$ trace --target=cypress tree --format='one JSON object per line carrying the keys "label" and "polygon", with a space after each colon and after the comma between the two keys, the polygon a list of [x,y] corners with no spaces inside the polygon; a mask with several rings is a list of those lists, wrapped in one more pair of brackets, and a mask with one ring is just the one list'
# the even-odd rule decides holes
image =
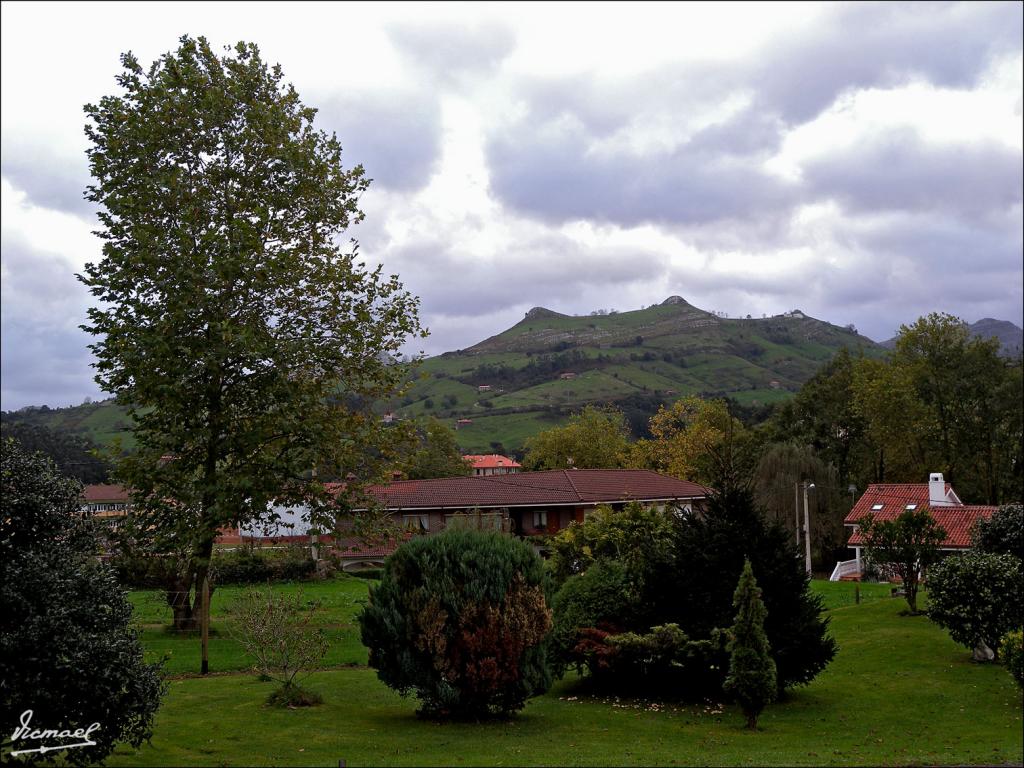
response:
{"label": "cypress tree", "polygon": [[746,559],[734,596],[736,614],[728,647],[730,654],[730,669],[723,689],[735,697],[747,718],[747,728],[756,729],[757,718],[766,705],[774,699],[777,691],[776,682],[776,666],[771,656],[769,643],[764,628],[764,623],[767,613],[749,559]]}

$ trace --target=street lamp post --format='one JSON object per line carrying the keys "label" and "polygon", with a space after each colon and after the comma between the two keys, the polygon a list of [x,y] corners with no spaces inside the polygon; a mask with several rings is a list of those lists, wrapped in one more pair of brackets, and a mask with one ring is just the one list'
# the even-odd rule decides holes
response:
{"label": "street lamp post", "polygon": [[804,535],[806,572],[810,575],[812,573],[809,519],[808,491],[816,488],[814,484],[804,481],[803,486],[804,516]]}
{"label": "street lamp post", "polygon": [[795,503],[795,527],[796,543],[799,548],[800,542],[800,530],[801,526],[800,517],[800,509],[799,496],[800,482],[794,483]]}

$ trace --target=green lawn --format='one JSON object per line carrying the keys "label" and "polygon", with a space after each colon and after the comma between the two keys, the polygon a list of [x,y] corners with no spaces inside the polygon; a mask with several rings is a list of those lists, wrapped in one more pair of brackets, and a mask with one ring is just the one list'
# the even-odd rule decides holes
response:
{"label": "green lawn", "polygon": [[[306,601],[320,601],[322,607],[316,624],[324,630],[332,645],[323,664],[329,666],[367,664],[367,651],[360,641],[355,618],[367,595],[368,581],[353,577],[340,577],[331,581],[274,585],[275,590],[293,594],[300,590]],[[172,616],[160,592],[136,591],[128,594],[135,608],[135,617],[140,626],[148,661],[166,658],[165,670],[172,676],[198,672],[200,665],[200,642],[197,633],[175,633],[167,630]],[[252,663],[238,643],[233,640],[225,622],[226,610],[244,587],[224,586],[216,590],[211,601],[211,636],[209,642],[210,670],[227,671],[248,669]]]}
{"label": "green lawn", "polygon": [[[978,665],[927,618],[899,616],[906,603],[887,597],[889,585],[862,585],[862,604],[852,605],[855,584],[814,582],[831,609],[832,627],[841,648],[836,660],[812,683],[764,712],[759,733],[746,732],[741,715],[732,707],[709,703],[683,706],[649,701],[618,701],[591,696],[576,679],[561,681],[550,693],[533,701],[510,723],[440,725],[415,718],[416,701],[402,699],[377,681],[373,671],[364,667],[316,672],[307,685],[324,695],[325,705],[311,710],[273,710],[262,705],[272,686],[244,673],[175,680],[161,709],[152,743],[137,750],[122,747],[108,762],[112,765],[337,765],[340,759],[351,765],[791,765],[1020,764],[1023,754],[1021,692],[1002,666]],[[351,618],[363,581],[348,579],[320,585],[327,593],[335,589],[344,594],[332,608],[336,618]]]}

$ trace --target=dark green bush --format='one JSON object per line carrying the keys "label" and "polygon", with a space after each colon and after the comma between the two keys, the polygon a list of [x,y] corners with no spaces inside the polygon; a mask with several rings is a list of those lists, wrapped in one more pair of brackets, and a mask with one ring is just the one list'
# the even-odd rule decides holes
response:
{"label": "dark green bush", "polygon": [[619,632],[636,625],[635,602],[629,597],[629,585],[624,567],[616,561],[602,561],[594,564],[583,574],[570,577],[559,590],[552,601],[554,620],[550,643],[552,666],[560,677],[568,666],[589,666],[591,672],[597,671],[577,649],[581,630],[595,628],[607,631]]}
{"label": "dark green bush", "polygon": [[994,554],[1010,554],[1024,559],[1024,506],[1018,503],[1001,506],[989,520],[979,519],[972,532],[972,545],[977,550]]}
{"label": "dark green bush", "polygon": [[504,534],[467,530],[451,530],[434,536],[414,538],[401,545],[385,562],[383,578],[370,592],[369,600],[360,616],[362,642],[369,648],[369,662],[383,682],[404,695],[413,694],[421,701],[421,714],[437,717],[477,718],[492,715],[507,715],[522,708],[528,698],[545,692],[551,683],[546,638],[552,624],[546,600],[549,581],[543,563],[529,544]]}
{"label": "dark green bush", "polygon": [[[714,498],[705,513],[678,517],[662,513],[624,515],[622,522],[593,517],[563,538],[560,565],[563,572],[587,567],[585,575],[569,577],[555,599],[552,647],[557,672],[573,664],[622,689],[663,689],[667,680],[679,695],[690,698],[721,694],[729,662],[722,631],[733,624],[734,574],[740,573],[748,557],[755,570],[768,614],[765,624],[780,689],[809,682],[827,665],[837,651],[820,598],[810,591],[810,584],[789,534],[780,526],[766,522],[745,490]],[[686,664],[676,652],[661,655],[674,661],[667,666],[656,660],[636,665],[623,650],[644,642],[657,643],[667,638],[664,628],[656,638],[655,628],[675,625]],[[616,637],[626,631],[647,639],[618,643]],[[628,561],[617,559],[616,554],[629,553]],[[651,531],[668,531],[652,540]],[[650,515],[661,515],[660,522],[651,521]]]}
{"label": "dark green bush", "polygon": [[121,743],[137,746],[151,737],[155,715],[165,688],[159,665],[146,663],[139,633],[132,620],[132,606],[110,568],[96,560],[101,547],[90,521],[79,512],[81,484],[59,475],[49,459],[23,453],[14,442],[4,441],[0,455],[0,599],[4,608],[0,627],[0,721],[5,724],[4,751],[41,747],[40,741],[12,739],[11,735],[29,709],[31,729],[85,729],[98,721],[100,729],[90,729],[93,746],[28,755],[28,761],[69,765],[99,765]]}
{"label": "dark green bush", "polygon": [[1009,554],[994,554],[973,551],[948,557],[928,573],[928,617],[947,630],[954,641],[972,650],[982,643],[998,654],[1001,637],[1019,626],[1024,605],[1024,570],[1021,559]]}
{"label": "dark green bush", "polygon": [[779,689],[809,683],[833,658],[838,647],[830,634],[821,597],[811,592],[809,579],[790,533],[779,524],[766,521],[747,490],[737,490],[712,497],[705,513],[677,518],[673,538],[674,562],[652,579],[646,600],[655,607],[654,623],[677,623],[691,638],[709,638],[715,629],[733,625],[735,575],[742,572],[746,558],[752,564],[767,612],[764,627],[776,666]]}
{"label": "dark green bush", "polygon": [[1008,670],[1020,686],[1024,687],[1024,630],[1019,628],[1004,635],[1000,644],[1000,654]]}

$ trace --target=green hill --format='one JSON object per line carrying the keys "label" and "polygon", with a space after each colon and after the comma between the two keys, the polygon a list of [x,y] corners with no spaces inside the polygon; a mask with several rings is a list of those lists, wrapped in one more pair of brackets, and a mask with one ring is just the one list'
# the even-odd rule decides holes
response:
{"label": "green hill", "polygon": [[[513,327],[471,347],[425,360],[420,367],[421,377],[403,400],[389,404],[398,418],[431,414],[458,426],[459,445],[472,452],[490,451],[498,444],[510,452],[521,448],[527,436],[566,419],[569,413],[589,403],[615,403],[624,409],[636,427],[659,405],[687,395],[727,396],[744,405],[764,405],[789,398],[842,346],[876,356],[885,353],[879,345],[849,328],[841,328],[796,311],[768,318],[727,319],[695,307],[676,295],[658,305],[632,312],[570,317],[538,306]],[[471,419],[473,423],[456,425],[459,419]]]}
{"label": "green hill", "polygon": [[[695,307],[675,295],[659,305],[636,311],[586,316],[571,316],[535,307],[516,325],[471,347],[424,360],[419,366],[416,379],[406,397],[379,406],[400,418],[433,415],[456,427],[459,444],[467,452],[518,451],[529,436],[566,420],[570,413],[589,403],[612,403],[623,409],[637,432],[659,405],[687,395],[727,396],[746,406],[771,404],[792,396],[838,349],[845,347],[872,355],[885,354],[882,346],[848,328],[842,328],[795,311],[767,318],[728,319]],[[27,421],[86,435],[102,446],[121,436],[125,448],[131,449],[130,423],[124,409],[109,401],[61,409],[31,408],[3,415],[4,419]]]}

